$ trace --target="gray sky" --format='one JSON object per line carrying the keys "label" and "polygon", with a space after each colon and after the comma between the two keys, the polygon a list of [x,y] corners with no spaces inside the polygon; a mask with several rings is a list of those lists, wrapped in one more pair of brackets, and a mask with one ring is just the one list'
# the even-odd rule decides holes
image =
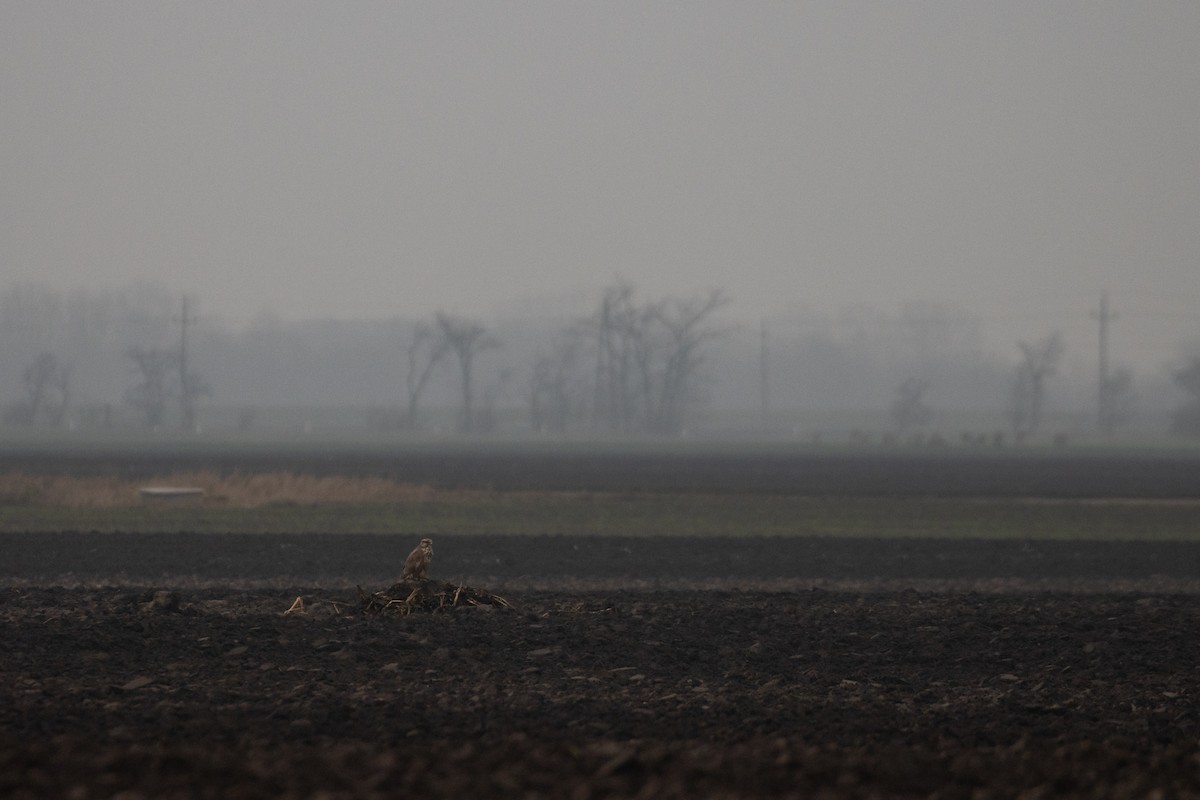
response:
{"label": "gray sky", "polygon": [[911,299],[955,303],[1016,331],[1042,335],[1064,314],[1082,331],[1102,288],[1110,290],[1125,348],[1168,349],[1200,331],[1200,3],[1182,2],[663,3],[379,2],[59,2],[13,0],[0,4],[0,255],[5,281],[38,279],[56,286],[97,286],[147,278],[195,295],[209,314],[244,320],[267,308],[285,317],[376,317],[447,310],[484,316],[534,296],[558,304],[624,275],[651,296],[727,288],[741,317],[868,303],[891,309]]}

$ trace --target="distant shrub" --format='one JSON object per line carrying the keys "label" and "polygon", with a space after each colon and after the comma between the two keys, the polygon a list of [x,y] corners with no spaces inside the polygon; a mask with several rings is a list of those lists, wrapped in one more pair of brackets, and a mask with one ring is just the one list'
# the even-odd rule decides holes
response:
{"label": "distant shrub", "polygon": [[1195,438],[1200,438],[1200,405],[1192,404],[1176,410],[1173,416],[1171,430],[1173,434]]}

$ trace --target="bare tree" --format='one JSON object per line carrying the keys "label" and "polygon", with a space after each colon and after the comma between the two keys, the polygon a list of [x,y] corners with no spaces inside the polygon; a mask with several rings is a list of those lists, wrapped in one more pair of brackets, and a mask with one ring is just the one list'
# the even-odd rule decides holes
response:
{"label": "bare tree", "polygon": [[1172,431],[1178,434],[1193,437],[1200,437],[1200,356],[1193,356],[1188,364],[1183,367],[1173,371],[1172,376],[1174,383],[1189,396],[1187,402],[1173,413]]}
{"label": "bare tree", "polygon": [[710,324],[711,315],[730,301],[721,290],[712,290],[707,295],[692,299],[669,299],[653,306],[651,319],[665,333],[656,394],[650,391],[651,383],[647,381],[647,397],[651,399],[649,427],[652,432],[678,434],[683,428],[685,412],[689,404],[698,397],[700,376],[705,354],[704,345],[727,334],[729,329]]}
{"label": "bare tree", "polygon": [[635,355],[642,343],[644,313],[634,305],[634,286],[620,281],[604,291],[599,309],[594,318],[585,321],[581,327],[591,332],[596,341],[596,361],[593,406],[593,421],[596,426],[627,433],[633,428],[636,401],[634,386]]}
{"label": "bare tree", "polygon": [[136,373],[136,383],[126,392],[126,401],[141,414],[147,427],[156,428],[163,424],[170,395],[169,378],[178,365],[178,352],[172,349],[135,347],[127,348],[126,355],[133,363]]}
{"label": "bare tree", "polygon": [[29,425],[37,424],[40,419],[53,426],[61,425],[70,402],[70,370],[51,353],[43,352],[23,369],[22,378],[26,396],[24,400],[8,411],[6,418],[11,421]]}
{"label": "bare tree", "polygon": [[1055,333],[1035,343],[1022,341],[1018,343],[1023,359],[1018,365],[1011,395],[1009,413],[1014,435],[1019,440],[1036,432],[1041,422],[1046,390],[1046,379],[1054,374],[1063,351],[1063,341],[1060,333]]}
{"label": "bare tree", "polygon": [[502,368],[492,382],[488,383],[483,389],[479,412],[476,416],[476,431],[484,433],[492,433],[499,427],[500,422],[497,410],[500,401],[513,377],[512,369]]}
{"label": "bare tree", "polygon": [[712,316],[729,301],[724,292],[716,289],[699,298],[670,298],[644,304],[635,303],[633,287],[623,281],[605,290],[598,312],[579,327],[595,341],[596,353],[593,416],[595,426],[618,432],[645,431],[659,433],[679,433],[682,429],[687,408],[698,398],[706,347],[729,331],[712,323]]}
{"label": "bare tree", "polygon": [[480,352],[500,347],[500,341],[489,333],[483,326],[470,320],[456,318],[439,311],[436,316],[436,320],[441,339],[450,352],[455,355],[458,363],[461,381],[462,403],[461,430],[465,433],[471,433],[475,430],[474,407],[474,359]]}
{"label": "bare tree", "polygon": [[533,366],[529,387],[530,424],[534,431],[557,433],[565,432],[580,403],[577,397],[577,370],[579,359],[580,340],[576,329],[569,329],[549,354],[539,355]]}
{"label": "bare tree", "polygon": [[924,402],[924,395],[930,385],[927,379],[910,377],[897,387],[897,396],[891,406],[891,416],[902,432],[912,427],[917,427],[929,424],[934,419],[934,411]]}
{"label": "bare tree", "polygon": [[406,427],[413,429],[418,428],[418,412],[420,399],[436,368],[450,349],[445,336],[440,336],[433,327],[425,323],[418,323],[414,329],[412,339],[407,350],[407,363],[406,384],[408,401],[405,422]]}

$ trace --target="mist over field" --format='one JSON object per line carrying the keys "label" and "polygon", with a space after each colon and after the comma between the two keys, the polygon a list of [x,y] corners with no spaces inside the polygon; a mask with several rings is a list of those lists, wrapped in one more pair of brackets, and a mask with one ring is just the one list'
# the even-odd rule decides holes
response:
{"label": "mist over field", "polygon": [[105,4],[9,3],[0,7],[0,175],[0,400],[5,430],[373,431],[696,437],[721,434],[848,440],[1042,441],[1200,435],[1200,163],[1195,154],[1200,131],[1200,10],[1191,2],[1104,5],[1022,0],[995,5],[558,3],[476,4],[167,3],[121,0]]}
{"label": "mist over field", "polygon": [[[475,326],[482,346],[471,353],[473,429],[463,429],[463,375],[434,314],[373,320],[322,318],[290,320],[268,314],[239,325],[208,314],[202,297],[182,296],[156,284],[64,291],[33,283],[0,287],[0,393],[7,431],[179,429],[183,423],[180,354],[183,347],[194,409],[193,429],[227,433],[395,430],[413,433],[538,434],[667,434],[672,436],[775,435],[837,443],[856,437],[943,437],[951,443],[1014,432],[1013,402],[1025,355],[1019,345],[1037,344],[1041,331],[1018,341],[998,342],[988,320],[946,304],[908,303],[891,308],[862,305],[839,314],[799,309],[789,315],[752,321],[738,318],[731,294],[647,296],[631,284],[616,284],[579,302],[527,308],[524,314],[485,318],[445,316],[448,323]],[[1034,439],[1064,435],[1084,440],[1097,435],[1097,342],[1071,338],[1043,383],[1043,416]],[[1111,431],[1119,437],[1163,437],[1188,396],[1173,374],[1188,361],[1165,352],[1161,361],[1111,366],[1129,374],[1124,412]],[[659,327],[646,326],[640,350],[625,342],[621,358],[642,359],[637,368],[618,373],[613,341],[600,338],[596,328],[607,299],[623,302],[629,315],[659,313]],[[670,420],[639,415],[642,402],[666,403],[669,385],[677,395]],[[671,340],[672,327],[694,311],[696,323],[686,348]],[[148,420],[146,391],[156,378],[160,418]],[[896,407],[914,384],[916,393],[911,420]],[[672,378],[670,362],[686,349],[688,369]],[[137,353],[162,356],[159,373],[136,360]],[[607,383],[619,380],[630,387],[612,401]],[[637,406],[622,418],[606,402]],[[410,420],[416,379],[423,378]]]}

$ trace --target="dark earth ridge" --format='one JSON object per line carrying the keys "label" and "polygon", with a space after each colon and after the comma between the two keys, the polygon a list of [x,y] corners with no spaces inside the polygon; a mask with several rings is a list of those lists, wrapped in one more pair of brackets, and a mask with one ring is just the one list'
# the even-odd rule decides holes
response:
{"label": "dark earth ridge", "polygon": [[[567,584],[576,579],[636,582],[673,581],[722,581],[733,587],[774,580],[899,581],[1012,579],[1033,580],[1072,579],[1200,579],[1200,542],[1057,541],[801,537],[694,537],[538,536],[434,534],[437,551],[435,573],[446,579],[524,584],[533,578]],[[65,532],[0,534],[0,586],[12,579],[40,584],[114,581],[157,582],[168,586],[183,580],[220,581],[260,581],[284,576],[293,581],[337,580],[390,585],[414,539],[387,534],[146,534]]]}
{"label": "dark earth ridge", "polygon": [[323,475],[373,475],[442,488],[555,491],[760,493],[858,496],[1200,498],[1200,460],[1193,453],[1072,451],[951,449],[916,452],[901,450],[830,452],[759,450],[697,450],[685,452],[605,452],[496,446],[469,450],[441,448],[395,450],[335,447],[290,451],[196,449],[103,449],[63,452],[40,449],[0,448],[0,472],[29,472],[37,474],[115,475],[135,479],[147,479],[175,471],[214,470],[222,473],[279,471]]}

